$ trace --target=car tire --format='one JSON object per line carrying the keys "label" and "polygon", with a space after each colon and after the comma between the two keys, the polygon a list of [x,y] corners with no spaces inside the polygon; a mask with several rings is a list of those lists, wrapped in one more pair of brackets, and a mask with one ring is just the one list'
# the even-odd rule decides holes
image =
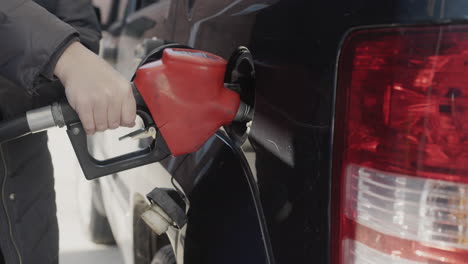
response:
{"label": "car tire", "polygon": [[151,263],[152,264],[176,264],[176,259],[171,245],[167,245],[163,247],[155,254],[155,255]]}
{"label": "car tire", "polygon": [[104,209],[100,184],[97,180],[93,181],[87,181],[83,178],[78,180],[78,206],[82,225],[89,239],[96,244],[114,244],[115,242],[108,220],[105,214]]}

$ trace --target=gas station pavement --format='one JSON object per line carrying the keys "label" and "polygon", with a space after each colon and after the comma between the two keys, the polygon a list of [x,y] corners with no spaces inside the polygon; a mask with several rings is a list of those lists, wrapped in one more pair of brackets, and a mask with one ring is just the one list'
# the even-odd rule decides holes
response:
{"label": "gas station pavement", "polygon": [[124,264],[121,254],[118,248],[114,246],[108,246],[96,245],[88,240],[79,220],[79,216],[77,200],[79,198],[76,188],[76,172],[80,169],[68,138],[64,129],[54,129],[49,132],[49,146],[54,164],[55,180],[55,187],[57,195],[57,206],[58,210],[57,214],[59,223],[60,235],[60,264],[80,264],[84,263],[115,264]]}

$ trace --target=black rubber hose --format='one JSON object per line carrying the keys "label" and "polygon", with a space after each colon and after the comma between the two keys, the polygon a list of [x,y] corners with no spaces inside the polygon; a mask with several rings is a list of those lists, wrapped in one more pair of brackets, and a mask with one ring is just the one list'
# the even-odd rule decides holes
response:
{"label": "black rubber hose", "polygon": [[24,116],[8,121],[4,121],[0,123],[0,143],[3,143],[14,139],[20,137],[27,135],[31,133],[26,116],[24,114]]}

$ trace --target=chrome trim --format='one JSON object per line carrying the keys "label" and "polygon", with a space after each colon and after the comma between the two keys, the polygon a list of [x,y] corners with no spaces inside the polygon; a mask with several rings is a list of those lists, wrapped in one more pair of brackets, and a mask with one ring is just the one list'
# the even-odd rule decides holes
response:
{"label": "chrome trim", "polygon": [[31,132],[34,133],[43,131],[49,128],[54,127],[56,126],[53,113],[52,110],[52,106],[48,106],[37,109],[29,111],[26,114],[27,121]]}

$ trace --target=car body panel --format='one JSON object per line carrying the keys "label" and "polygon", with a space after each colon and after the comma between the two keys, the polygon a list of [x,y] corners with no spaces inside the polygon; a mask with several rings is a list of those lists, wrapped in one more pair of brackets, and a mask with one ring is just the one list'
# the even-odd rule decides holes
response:
{"label": "car body panel", "polygon": [[150,5],[133,13],[129,14],[117,41],[118,48],[115,68],[127,78],[130,79],[135,72],[138,65],[143,57],[137,55],[137,49],[139,45],[143,43],[143,40],[157,36],[168,40],[171,39],[175,16],[170,16],[171,12],[171,3],[175,0],[162,0]]}
{"label": "car body panel", "polygon": [[[306,263],[330,263],[330,255],[336,254],[330,243],[332,218],[331,205],[336,197],[332,190],[332,140],[334,120],[336,66],[342,41],[350,31],[363,27],[422,25],[437,23],[466,23],[468,18],[468,2],[461,0],[338,0],[334,1],[264,0],[164,0],[129,15],[128,21],[146,16],[158,22],[141,36],[119,36],[117,68],[130,79],[138,60],[134,55],[134,47],[147,38],[155,37],[217,54],[227,59],[238,46],[247,46],[253,54],[256,75],[255,86],[255,115],[249,131],[249,143],[241,147],[237,142],[227,144],[223,137],[214,137],[196,153],[180,157],[170,157],[162,162],[101,179],[109,184],[104,191],[106,210],[111,217],[113,232],[126,232],[118,242],[127,252],[131,252],[131,242],[126,242],[131,236],[131,197],[136,193],[144,196],[152,187],[163,186],[172,175],[193,202],[184,244],[186,263]],[[116,179],[128,189],[128,200],[117,198]],[[255,250],[238,252],[251,242]],[[125,253],[127,263],[131,263],[131,253]],[[215,221],[221,217],[226,227]],[[112,220],[119,217],[127,220]],[[103,145],[104,150],[112,147]],[[126,205],[112,205],[119,202]],[[224,178],[219,173],[229,175]],[[264,219],[268,228],[266,232]]]}

